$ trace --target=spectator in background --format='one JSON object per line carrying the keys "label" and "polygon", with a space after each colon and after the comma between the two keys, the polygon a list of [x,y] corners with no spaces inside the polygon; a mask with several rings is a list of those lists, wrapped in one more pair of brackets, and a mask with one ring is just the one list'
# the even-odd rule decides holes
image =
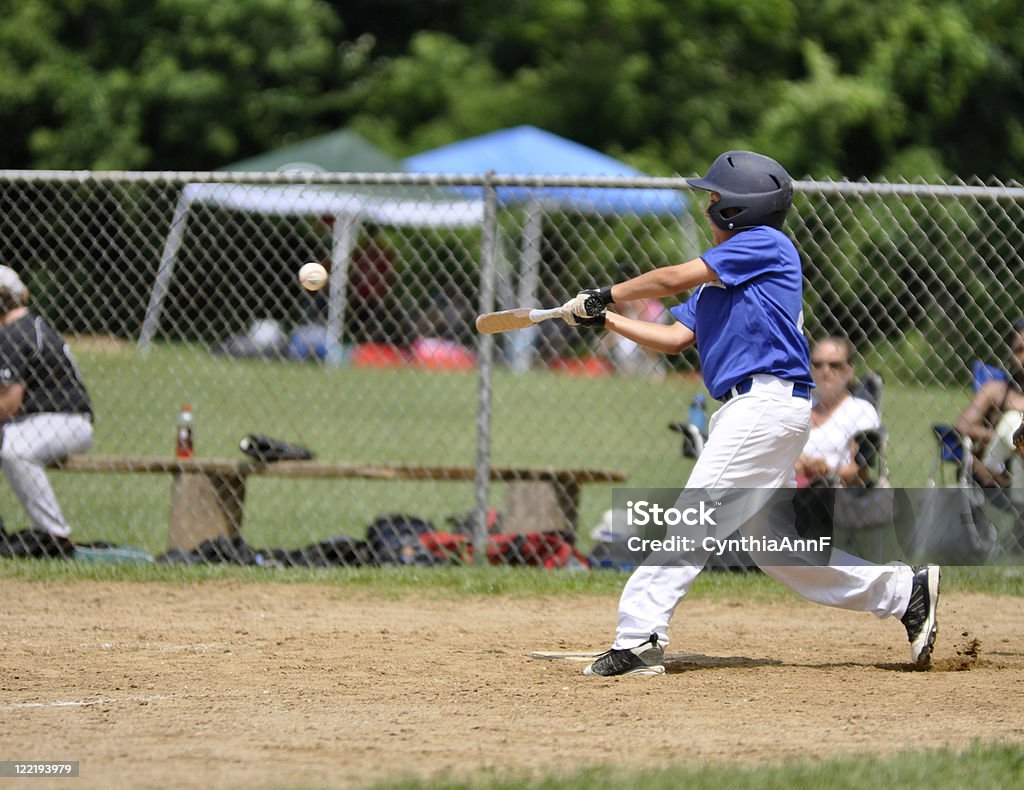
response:
{"label": "spectator in background", "polygon": [[851,394],[851,386],[854,379],[853,361],[854,349],[848,338],[830,336],[820,341],[811,348],[810,361],[815,387],[812,393],[811,428],[805,447],[796,464],[797,484],[802,487],[817,481],[824,481],[831,485],[850,486],[858,483],[861,471],[857,463],[855,435],[862,431],[880,428],[880,416],[872,404]]}
{"label": "spectator in background", "polygon": [[379,231],[375,226],[364,226],[364,232],[352,255],[348,273],[346,323],[351,337],[357,342],[386,342],[404,346],[407,337],[396,329],[398,325],[387,306],[396,277],[393,261],[394,253],[380,238]]}
{"label": "spectator in background", "polygon": [[30,523],[30,537],[40,544],[55,545],[70,554],[71,528],[65,519],[46,474],[45,466],[71,454],[88,451],[93,443],[92,409],[89,398],[69,349],[61,336],[41,317],[28,310],[29,292],[15,271],[0,265],[0,424],[2,428],[0,463],[4,476],[22,505]]}
{"label": "spectator in background", "polygon": [[[1006,338],[1008,353],[1007,376],[991,379],[978,389],[970,403],[960,415],[955,426],[960,435],[972,439],[974,458],[973,472],[976,481],[983,486],[993,486],[1021,488],[1024,482],[1019,479],[1024,473],[1019,456],[1014,456],[1013,433],[1020,426],[1024,407],[1024,317],[1015,322]],[[1017,472],[1018,480],[1012,484],[1013,472]],[[1014,501],[1024,498],[1019,494]]]}

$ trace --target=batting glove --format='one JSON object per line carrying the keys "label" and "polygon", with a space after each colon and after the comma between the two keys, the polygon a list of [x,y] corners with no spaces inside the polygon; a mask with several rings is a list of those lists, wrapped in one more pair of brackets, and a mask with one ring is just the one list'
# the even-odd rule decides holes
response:
{"label": "batting glove", "polygon": [[610,285],[600,289],[588,289],[580,292],[563,306],[579,318],[595,317],[604,311],[607,306],[613,302]]}
{"label": "batting glove", "polygon": [[569,326],[578,327],[604,328],[606,321],[606,313],[603,309],[598,315],[594,316],[582,317],[575,314],[568,308],[572,300],[561,307],[561,317]]}

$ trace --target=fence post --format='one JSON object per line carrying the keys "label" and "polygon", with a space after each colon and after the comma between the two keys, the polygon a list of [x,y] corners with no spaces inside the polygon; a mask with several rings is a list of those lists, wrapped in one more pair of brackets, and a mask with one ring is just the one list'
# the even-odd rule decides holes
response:
{"label": "fence post", "polygon": [[[476,459],[475,470],[475,502],[473,522],[473,536],[474,556],[476,564],[487,564],[486,552],[488,543],[488,522],[487,517],[490,475],[490,433],[492,410],[491,404],[493,384],[492,377],[494,350],[494,335],[478,335],[478,353],[479,367],[478,378]],[[484,184],[484,213],[481,240],[481,250],[479,314],[494,310],[496,269],[495,262],[497,231],[497,194],[493,181],[494,171],[487,171]]]}

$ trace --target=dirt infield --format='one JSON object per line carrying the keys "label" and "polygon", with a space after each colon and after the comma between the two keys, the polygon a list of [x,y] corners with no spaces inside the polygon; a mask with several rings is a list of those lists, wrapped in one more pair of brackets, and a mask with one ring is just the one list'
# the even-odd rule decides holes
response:
{"label": "dirt infield", "polygon": [[670,652],[680,654],[662,678],[585,679],[579,662],[531,658],[532,651],[602,650],[612,634],[614,597],[378,600],[337,587],[210,582],[197,586],[95,582],[41,583],[6,580],[1,605],[6,641],[0,659],[3,760],[79,760],[85,787],[357,786],[405,776],[479,776],[481,771],[562,772],[603,764],[649,767],[678,762],[757,761],[970,744],[975,739],[1024,742],[1024,600],[961,594],[943,595],[935,666],[927,673],[908,672],[905,633],[898,622],[817,607],[795,600],[779,605],[685,601],[677,613]]}

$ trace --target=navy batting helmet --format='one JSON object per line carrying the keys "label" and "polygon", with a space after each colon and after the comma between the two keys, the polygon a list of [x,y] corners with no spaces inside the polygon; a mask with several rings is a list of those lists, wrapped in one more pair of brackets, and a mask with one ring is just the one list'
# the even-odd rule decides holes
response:
{"label": "navy batting helmet", "polygon": [[723,231],[736,230],[765,225],[781,229],[793,198],[792,179],[781,165],[769,157],[749,151],[728,151],[717,158],[704,177],[686,180],[691,187],[720,194],[720,199],[709,207],[708,213],[713,222]]}

